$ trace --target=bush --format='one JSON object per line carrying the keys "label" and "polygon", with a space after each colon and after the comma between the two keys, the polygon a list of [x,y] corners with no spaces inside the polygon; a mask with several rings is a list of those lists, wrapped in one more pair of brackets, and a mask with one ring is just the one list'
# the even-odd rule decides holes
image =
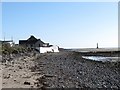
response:
{"label": "bush", "polygon": [[6,43],[5,43],[3,44],[2,45],[2,53],[5,54],[14,54],[23,53],[27,51],[28,50],[23,47],[19,46],[15,46],[11,47],[10,44]]}
{"label": "bush", "polygon": [[12,49],[9,43],[3,43],[2,46],[2,53],[5,54],[9,53],[9,55],[12,51]]}
{"label": "bush", "polygon": [[20,52],[18,50],[14,49],[12,52],[12,54],[18,54]]}
{"label": "bush", "polygon": [[2,50],[2,54],[7,54],[9,53],[5,50]]}

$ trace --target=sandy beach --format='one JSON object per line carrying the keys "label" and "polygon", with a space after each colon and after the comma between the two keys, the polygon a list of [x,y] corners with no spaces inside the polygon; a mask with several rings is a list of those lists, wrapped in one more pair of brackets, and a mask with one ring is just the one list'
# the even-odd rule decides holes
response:
{"label": "sandy beach", "polygon": [[2,71],[2,88],[42,88],[40,89],[47,88],[116,88],[116,89],[120,88],[120,68],[116,67],[115,66],[113,63],[109,62],[103,62],[93,61],[82,58],[82,54],[77,52],[69,51],[61,51],[63,52],[55,53],[50,53],[38,54],[29,53],[17,55],[13,55],[11,59],[10,59],[5,56],[3,58],[4,61],[6,60],[9,62],[2,62],[1,61]]}

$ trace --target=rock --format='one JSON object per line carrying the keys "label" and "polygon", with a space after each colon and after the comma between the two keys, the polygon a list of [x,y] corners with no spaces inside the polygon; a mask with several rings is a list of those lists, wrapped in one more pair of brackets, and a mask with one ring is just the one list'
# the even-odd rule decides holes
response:
{"label": "rock", "polygon": [[13,80],[16,81],[16,79]]}
{"label": "rock", "polygon": [[26,81],[25,80],[24,85],[30,85],[30,82]]}
{"label": "rock", "polygon": [[20,66],[17,67],[20,69],[22,69],[22,67]]}
{"label": "rock", "polygon": [[46,82],[41,83],[43,84],[43,85],[48,87],[50,85]]}
{"label": "rock", "polygon": [[7,75],[2,77],[5,79],[9,79],[10,78],[10,74]]}
{"label": "rock", "polygon": [[43,76],[48,77],[55,77],[55,75],[46,74]]}

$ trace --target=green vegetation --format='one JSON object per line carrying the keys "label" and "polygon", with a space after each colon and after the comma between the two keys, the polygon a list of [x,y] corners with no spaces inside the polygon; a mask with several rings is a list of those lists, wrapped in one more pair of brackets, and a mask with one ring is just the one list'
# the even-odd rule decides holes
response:
{"label": "green vegetation", "polygon": [[2,54],[14,54],[21,53],[26,51],[28,50],[24,48],[19,46],[13,46],[11,47],[9,43],[6,43],[2,44]]}

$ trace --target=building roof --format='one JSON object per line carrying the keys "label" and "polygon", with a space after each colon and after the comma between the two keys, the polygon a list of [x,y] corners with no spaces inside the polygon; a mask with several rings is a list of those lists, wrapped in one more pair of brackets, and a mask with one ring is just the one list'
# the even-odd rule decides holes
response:
{"label": "building roof", "polygon": [[34,44],[38,41],[39,41],[44,44],[46,44],[44,42],[39,39],[35,38],[32,34],[30,37],[31,38],[29,38],[26,40],[19,40],[19,44]]}
{"label": "building roof", "polygon": [[19,44],[23,44],[27,43],[27,40],[19,40]]}
{"label": "building roof", "polygon": [[0,44],[1,43],[13,42],[13,40],[9,40],[5,41],[0,40]]}
{"label": "building roof", "polygon": [[26,39],[29,41],[37,41],[39,39],[37,39],[32,35],[31,34],[30,38]]}

